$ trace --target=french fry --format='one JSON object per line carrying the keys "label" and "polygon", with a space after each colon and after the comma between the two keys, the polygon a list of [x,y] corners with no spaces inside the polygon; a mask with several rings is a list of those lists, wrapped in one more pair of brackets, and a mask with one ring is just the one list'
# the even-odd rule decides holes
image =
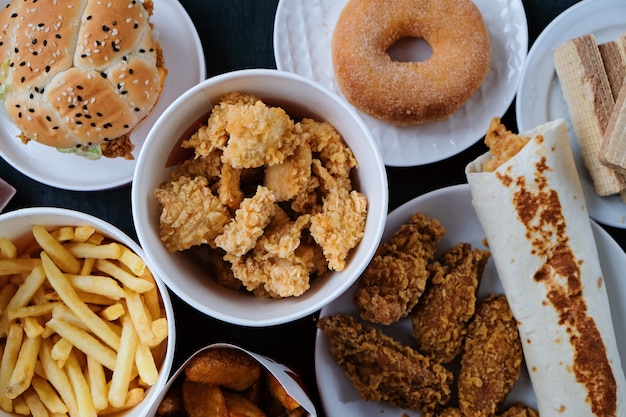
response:
{"label": "french fry", "polygon": [[20,318],[39,316],[51,313],[55,306],[60,303],[54,302],[48,302],[50,303],[30,305],[18,308],[7,310],[7,313],[9,320],[14,320]]}
{"label": "french fry", "polygon": [[109,259],[118,259],[122,254],[122,248],[120,244],[113,242],[101,245],[79,242],[74,242],[62,245],[75,257],[80,258]]}
{"label": "french fry", "polygon": [[138,387],[129,390],[124,403],[121,407],[115,407],[111,405],[105,409],[100,412],[99,415],[106,415],[114,413],[134,407],[142,401],[145,395],[145,389]]}
{"label": "french fry", "polygon": [[118,319],[124,315],[126,311],[123,305],[119,303],[116,303],[105,308],[100,312],[100,316],[104,319],[108,321],[113,321]]}
{"label": "french fry", "polygon": [[64,414],[68,412],[67,406],[66,406],[48,380],[36,374],[31,381],[32,387],[48,410],[52,413]]}
{"label": "french fry", "polygon": [[18,356],[24,334],[20,324],[12,324],[9,329],[0,365],[0,408],[5,411],[9,412],[13,412],[13,403],[10,398],[6,395],[6,389],[9,384]]}
{"label": "french fry", "polygon": [[60,242],[68,241],[74,239],[74,228],[70,226],[59,227],[58,229],[51,232],[50,235]]}
{"label": "french fry", "polygon": [[94,265],[95,265],[95,259],[93,258],[84,258],[82,266],[79,275],[89,275],[92,273]]}
{"label": "french fry", "polygon": [[155,339],[155,344],[159,344],[168,337],[168,327],[167,318],[163,317],[153,321],[151,326]]}
{"label": "french fry", "polygon": [[41,265],[37,265],[32,269],[22,285],[18,289],[14,296],[8,304],[3,312],[0,316],[0,337],[5,336],[7,328],[11,321],[8,316],[8,311],[18,308],[26,306],[38,289],[43,283],[46,277],[46,275]]}
{"label": "french fry", "polygon": [[144,383],[150,386],[154,385],[158,379],[159,373],[155,363],[154,358],[148,346],[142,343],[138,343],[135,355],[135,362],[139,376]]}
{"label": "french fry", "polygon": [[9,382],[4,391],[7,397],[11,399],[15,399],[19,395],[23,393],[30,385],[34,372],[37,358],[41,343],[41,337],[33,337],[35,338],[26,337],[23,341]]}
{"label": "french fry", "polygon": [[129,315],[122,316],[122,331],[120,348],[118,351],[116,365],[113,371],[108,396],[109,403],[114,407],[122,407],[126,401],[127,395],[135,361],[135,353],[139,339]]}
{"label": "french fry", "polygon": [[13,408],[15,413],[20,415],[24,415],[26,416],[30,415],[30,410],[23,397],[24,396],[18,396],[13,402]]}
{"label": "french fry", "polygon": [[152,318],[155,319],[162,316],[162,310],[157,286],[153,276],[150,270],[146,268],[143,274],[141,274],[141,278],[152,283],[154,288],[144,293],[143,294],[144,301],[149,312]]}
{"label": "french fry", "polygon": [[45,325],[53,329],[56,333],[65,338],[78,349],[87,355],[93,357],[103,365],[111,370],[115,369],[117,358],[116,352],[112,349],[104,345],[93,336],[87,332],[76,327],[68,323],[53,317]]}
{"label": "french fry", "polygon": [[42,252],[41,256],[43,268],[50,283],[68,307],[85,322],[89,329],[115,350],[119,348],[120,338],[102,319],[89,309],[83,300],[78,296],[70,283],[65,276],[48,255],[46,252]]}
{"label": "french fry", "polygon": [[72,240],[76,242],[86,242],[95,232],[95,228],[92,226],[84,225],[86,226],[76,226],[74,229],[74,237]]}
{"label": "french fry", "polygon": [[7,275],[23,273],[27,273],[31,271],[35,267],[41,263],[40,259],[32,258],[18,258],[16,259],[0,259],[0,275]]}
{"label": "french fry", "polygon": [[112,262],[108,260],[96,259],[95,268],[113,277],[119,281],[125,286],[137,292],[142,293],[150,290],[154,288],[154,284],[131,274],[127,272]]}
{"label": "french fry", "polygon": [[49,417],[48,412],[44,404],[36,393],[33,388],[29,387],[28,389],[24,391],[23,396],[24,400],[30,411],[31,417]]}
{"label": "french fry", "polygon": [[0,259],[7,259],[16,258],[17,254],[17,247],[12,241],[5,237],[0,237]]}
{"label": "french fry", "polygon": [[18,288],[18,286],[12,283],[8,282],[0,288],[0,316],[4,312],[9,302],[15,294]]}
{"label": "french fry", "polygon": [[152,330],[152,320],[147,311],[141,295],[131,289],[126,289],[126,303],[129,315],[135,328],[141,342],[150,347],[156,346],[158,343],[153,331]]}
{"label": "french fry", "polygon": [[91,356],[87,356],[87,365],[89,385],[95,408],[99,411],[108,407],[108,387],[104,367]]}
{"label": "french fry", "polygon": [[41,336],[44,331],[44,328],[36,317],[25,317],[22,321],[24,331],[28,338],[33,338]]}
{"label": "french fry", "polygon": [[133,273],[137,276],[142,276],[146,270],[146,266],[143,260],[134,252],[125,246],[121,245],[122,247],[122,251],[119,261],[127,267]]}
{"label": "french fry", "polygon": [[77,259],[41,225],[35,225],[32,230],[33,235],[38,243],[49,257],[51,258],[61,271],[77,274],[80,270],[81,266],[80,261]]}
{"label": "french fry", "polygon": [[52,347],[51,352],[51,357],[57,362],[60,367],[64,366],[73,348],[72,343],[61,336]]}
{"label": "french fry", "polygon": [[39,357],[47,379],[56,390],[66,406],[71,417],[80,417],[76,398],[72,386],[68,377],[64,370],[51,358],[51,341],[44,339],[41,345]]}
{"label": "french fry", "polygon": [[66,278],[70,281],[73,287],[77,290],[95,294],[102,295],[115,301],[119,300],[125,296],[125,292],[115,279],[109,277],[93,275],[78,275],[66,274]]}
{"label": "french fry", "polygon": [[65,367],[77,400],[78,407],[81,417],[97,417],[97,412],[91,394],[90,388],[74,351],[71,351],[67,361]]}

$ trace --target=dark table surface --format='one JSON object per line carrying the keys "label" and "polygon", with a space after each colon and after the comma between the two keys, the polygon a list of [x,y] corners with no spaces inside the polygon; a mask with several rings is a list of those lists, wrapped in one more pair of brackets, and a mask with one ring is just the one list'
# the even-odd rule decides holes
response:
{"label": "dark table surface", "polygon": [[[273,52],[272,33],[277,0],[181,0],[197,28],[205,51],[207,77],[234,70],[250,68],[276,68]],[[289,364],[299,372],[316,406],[319,417],[325,415],[318,394],[314,368],[315,314],[289,324],[267,328],[245,328],[226,324],[199,313],[172,294],[177,328],[177,349],[174,362],[175,369],[191,354],[201,347],[214,342],[230,342]],[[94,215],[114,224],[136,240],[136,236],[131,215],[131,185],[112,190],[93,192],[77,192],[58,189],[41,184],[20,173],[0,158],[0,176],[16,188],[18,192],[4,211],[34,206],[53,206],[74,209]],[[464,174],[465,165],[487,150],[480,141],[461,154],[440,162],[418,167],[387,167],[389,186],[389,211],[417,196],[442,187],[466,182]],[[561,12],[578,1],[574,0],[523,0],[528,22],[529,48],[547,24]],[[603,226],[624,249],[626,245],[626,230]],[[514,130],[516,123],[513,103],[501,120]]]}

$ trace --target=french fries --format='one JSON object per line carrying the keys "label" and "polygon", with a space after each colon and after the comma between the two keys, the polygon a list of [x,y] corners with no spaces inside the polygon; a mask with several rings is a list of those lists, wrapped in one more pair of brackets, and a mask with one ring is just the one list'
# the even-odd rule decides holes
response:
{"label": "french fries", "polygon": [[154,279],[142,259],[129,248],[100,234],[92,226],[62,227],[52,231],[38,224],[32,228],[33,243],[23,248],[6,237],[0,237],[0,409],[6,412],[38,416],[103,416],[136,406],[145,397],[146,389],[157,382],[168,331],[168,321]]}

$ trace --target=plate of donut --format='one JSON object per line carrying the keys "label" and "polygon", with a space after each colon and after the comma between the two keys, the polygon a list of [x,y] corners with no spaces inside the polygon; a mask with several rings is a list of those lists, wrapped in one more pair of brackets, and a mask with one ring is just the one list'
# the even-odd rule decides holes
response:
{"label": "plate of donut", "polygon": [[[54,187],[75,191],[94,191],[115,188],[132,182],[136,160],[127,160],[123,158],[101,158],[97,160],[91,160],[74,155],[60,152],[50,147],[31,141],[25,146],[17,137],[19,131],[6,112],[4,105],[0,105],[0,156],[17,170],[35,180]],[[176,0],[160,0],[154,2],[154,10],[150,21],[154,24],[155,36],[161,45],[166,68],[168,72],[161,97],[152,112],[131,134],[131,140],[135,146],[133,156],[137,157],[150,128],[166,107],[185,91],[206,77],[205,60],[200,38],[190,17],[180,3]],[[10,0],[0,0],[0,7],[4,8]],[[168,30],[172,27],[177,27],[176,31]]]}
{"label": "plate of donut", "polygon": [[516,114],[518,131],[526,131],[530,128],[558,118],[565,119],[568,128],[571,144],[586,200],[590,217],[599,222],[613,227],[626,228],[626,204],[616,195],[602,197],[595,193],[591,177],[585,166],[578,143],[556,73],[553,57],[553,50],[570,39],[590,33],[595,35],[597,44],[612,40],[626,32],[626,3],[622,0],[584,0],[568,8],[558,16],[542,31],[530,49],[519,85],[516,103]]}
{"label": "plate of donut", "polygon": [[[492,118],[504,114],[513,101],[528,48],[528,27],[524,8],[521,0],[473,0],[485,20],[491,41],[491,64],[485,80],[480,87],[462,107],[444,120],[420,125],[399,126],[388,123],[359,112],[378,142],[385,164],[389,166],[417,166],[444,160],[465,150],[482,138]],[[348,0],[318,0],[312,4],[306,0],[280,0],[277,8],[274,27],[274,51],[277,69],[296,73],[313,79],[343,97],[334,73],[331,52],[331,45],[334,28],[341,12]],[[411,60],[424,60],[423,52],[417,51],[404,51],[405,56],[415,57]],[[408,43],[408,48],[423,49],[418,42]]]}

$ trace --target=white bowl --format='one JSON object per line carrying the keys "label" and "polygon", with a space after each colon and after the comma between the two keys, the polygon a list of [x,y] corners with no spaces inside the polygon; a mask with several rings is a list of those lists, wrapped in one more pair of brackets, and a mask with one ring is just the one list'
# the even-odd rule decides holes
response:
{"label": "white bowl", "polygon": [[[383,232],[388,206],[388,186],[384,164],[370,132],[355,111],[336,95],[317,83],[295,74],[267,69],[254,69],[231,72],[205,80],[182,95],[163,113],[149,133],[138,159],[132,187],[132,212],[139,240],[146,254],[148,264],[180,298],[199,311],[225,322],[253,327],[282,324],[303,317],[320,309],[340,295],[358,278],[373,256]],[[220,96],[229,92],[243,92],[252,94],[271,104],[278,103],[292,116],[306,116],[331,123],[341,135],[354,154],[358,162],[355,185],[368,199],[368,212],[364,237],[350,255],[348,266],[342,272],[331,272],[312,281],[311,287],[302,296],[279,299],[262,299],[221,287],[186,252],[170,253],[160,240],[159,225],[160,206],[153,193],[168,177],[172,167],[166,169],[166,162],[174,149],[178,148],[177,141],[199,120],[207,115]]]}
{"label": "white bowl", "polygon": [[[125,245],[138,255],[145,261],[145,256],[141,248],[131,238],[118,228],[96,217],[80,212],[67,209],[48,207],[33,207],[8,212],[0,215],[0,235],[12,240],[17,239],[17,243],[21,244],[19,239],[29,235],[34,225],[41,225],[51,229],[62,226],[72,226],[91,225],[101,234]],[[133,408],[114,414],[119,417],[146,417],[151,406],[158,398],[160,393],[164,388],[168,380],[171,370],[174,356],[176,336],[174,314],[172,305],[167,288],[161,281],[157,275],[153,273],[163,304],[168,322],[168,335],[165,356],[159,368],[159,376],[157,382],[148,389],[142,402]],[[11,414],[0,410],[0,417],[15,416],[18,414]]]}

